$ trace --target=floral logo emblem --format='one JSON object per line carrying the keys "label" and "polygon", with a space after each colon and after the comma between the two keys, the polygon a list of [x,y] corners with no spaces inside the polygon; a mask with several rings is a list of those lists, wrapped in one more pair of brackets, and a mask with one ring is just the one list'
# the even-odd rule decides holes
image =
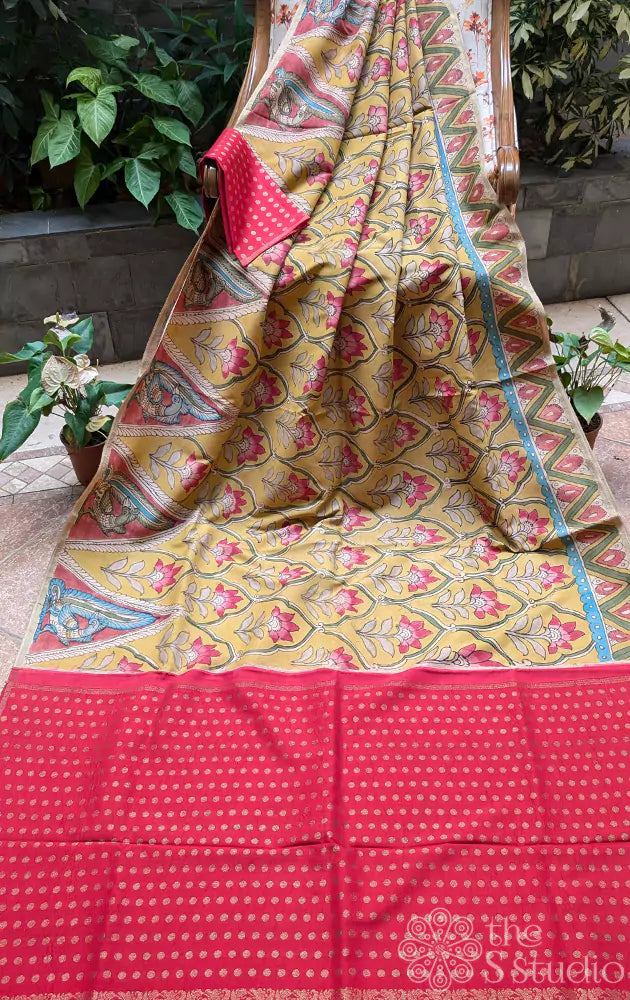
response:
{"label": "floral logo emblem", "polygon": [[409,963],[407,971],[409,978],[416,983],[428,984],[431,989],[441,991],[448,990],[452,983],[465,984],[473,977],[473,962],[481,958],[482,948],[480,942],[473,937],[473,922],[467,917],[453,916],[445,909],[437,908],[424,917],[412,916],[407,925],[405,936],[398,949],[399,957]]}

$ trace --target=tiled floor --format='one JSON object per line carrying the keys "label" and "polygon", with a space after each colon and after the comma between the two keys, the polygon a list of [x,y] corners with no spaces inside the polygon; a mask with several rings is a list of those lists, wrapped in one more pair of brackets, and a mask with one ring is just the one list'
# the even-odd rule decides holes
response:
{"label": "tiled floor", "polygon": [[[75,481],[69,461],[59,440],[61,421],[50,418],[39,426],[28,443],[0,467],[0,664],[11,663],[16,657],[21,640],[28,630],[29,621],[57,541],[80,490]],[[630,377],[619,384],[606,400],[604,426],[596,444],[596,454],[624,517],[630,522]],[[582,333],[599,322],[599,301],[616,316],[615,335],[630,347],[630,294],[607,300],[590,300],[546,307],[557,329]],[[134,380],[138,362],[103,367],[103,377],[128,382]],[[21,377],[0,378],[0,412],[25,382]]]}

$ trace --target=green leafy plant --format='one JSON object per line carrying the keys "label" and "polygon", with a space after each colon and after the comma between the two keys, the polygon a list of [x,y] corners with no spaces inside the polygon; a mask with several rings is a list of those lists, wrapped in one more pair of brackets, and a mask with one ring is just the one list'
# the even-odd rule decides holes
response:
{"label": "green leafy plant", "polygon": [[114,416],[104,411],[106,407],[119,407],[132,386],[100,379],[97,367],[92,365],[88,356],[93,346],[94,327],[92,317],[80,319],[76,313],[49,316],[43,321],[47,327],[42,340],[28,343],[14,354],[0,352],[0,365],[24,360],[27,364],[27,385],[5,408],[0,439],[0,460],[5,459],[24,443],[39,424],[41,418],[57,410],[64,416],[65,422],[61,433],[66,444],[73,450],[103,442],[109,433]]}
{"label": "green leafy plant", "polygon": [[204,218],[196,193],[196,167],[192,152],[191,128],[203,118],[204,106],[198,86],[184,74],[178,64],[144,29],[140,29],[141,38],[120,35],[104,38],[89,34],[85,40],[94,64],[75,67],[67,76],[66,91],[60,103],[44,90],[41,94],[44,113],[32,145],[31,160],[34,164],[46,159],[53,168],[69,162],[74,163],[74,189],[79,206],[84,207],[105,181],[115,180],[145,207],[155,206],[158,216],[168,204],[181,226],[197,231]]}
{"label": "green leafy plant", "polygon": [[553,331],[551,319],[547,320],[550,330],[550,339],[554,347],[554,359],[559,375],[574,408],[584,427],[589,429],[604,401],[605,393],[612,387],[623,372],[630,372],[630,350],[619,341],[614,341],[610,335],[616,321],[606,309],[600,308],[602,322],[587,334],[560,333]]}
{"label": "green leafy plant", "polygon": [[591,165],[602,150],[610,150],[615,138],[630,128],[630,62],[623,52],[624,43],[630,39],[630,0],[511,0],[512,71],[521,145],[526,153],[568,170],[578,165]]}

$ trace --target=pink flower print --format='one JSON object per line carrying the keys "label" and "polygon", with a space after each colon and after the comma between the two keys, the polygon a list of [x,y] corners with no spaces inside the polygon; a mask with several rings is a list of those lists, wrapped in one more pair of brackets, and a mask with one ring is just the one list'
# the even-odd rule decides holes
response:
{"label": "pink flower print", "polygon": [[407,616],[403,616],[400,621],[395,637],[399,645],[399,652],[406,653],[412,648],[422,649],[422,639],[430,635],[430,630],[425,629],[423,620],[417,620],[412,622]]}
{"label": "pink flower print", "polygon": [[430,234],[431,230],[436,224],[437,219],[432,219],[427,215],[422,215],[417,218],[410,220],[409,225],[411,231],[414,237],[416,244],[420,244],[424,242],[426,236]]}
{"label": "pink flower print", "polygon": [[387,132],[388,121],[387,108],[384,106],[370,106],[368,110],[367,124],[373,134],[379,134]]}
{"label": "pink flower print", "polygon": [[456,666],[467,667],[501,667],[503,664],[492,659],[492,655],[489,651],[477,649],[476,644],[473,643],[466,646],[449,658],[448,662]]}
{"label": "pink flower print", "polygon": [[225,538],[209,548],[217,563],[217,566],[221,566],[226,562],[232,561],[235,555],[241,555],[241,549],[237,543],[229,541]]}
{"label": "pink flower print", "polygon": [[409,592],[426,591],[428,586],[438,581],[438,577],[434,576],[430,569],[422,569],[415,565],[412,565],[409,573],[406,578]]}
{"label": "pink flower print", "polygon": [[365,269],[354,266],[351,272],[347,287],[348,292],[361,291],[367,284],[368,286],[373,279],[368,275],[366,275]]}
{"label": "pink flower print", "polygon": [[369,412],[363,405],[366,401],[366,397],[359,394],[355,388],[351,387],[349,391],[348,399],[346,403],[346,409],[348,413],[350,421],[353,427],[359,426],[363,426],[365,421],[369,416]]}
{"label": "pink flower print", "polygon": [[494,523],[495,511],[494,506],[485,498],[477,494],[475,502],[485,523],[490,524]]}
{"label": "pink flower print", "polygon": [[396,53],[396,63],[399,70],[406,71],[408,67],[408,47],[406,39],[401,38],[398,42]]}
{"label": "pink flower print", "polygon": [[143,668],[141,663],[137,662],[129,661],[126,656],[123,656],[119,662],[117,667],[117,671],[123,673],[137,673],[142,672]]}
{"label": "pink flower print", "polygon": [[360,508],[356,507],[350,508],[343,500],[342,526],[344,530],[350,531],[356,528],[360,528],[369,522],[370,518],[362,514]]}
{"label": "pink flower print", "polygon": [[428,292],[432,286],[441,283],[441,276],[449,270],[449,265],[438,261],[434,261],[422,260],[417,273],[416,280],[420,280],[420,287],[422,292]]}
{"label": "pink flower print", "polygon": [[409,421],[398,419],[395,426],[394,435],[394,439],[396,444],[401,446],[413,441],[417,437],[418,429]]}
{"label": "pink flower print", "polygon": [[282,345],[282,341],[291,339],[290,325],[289,321],[280,317],[276,312],[272,310],[267,315],[262,325],[263,342],[267,348],[277,347]]}
{"label": "pink flower print", "polygon": [[175,582],[176,575],[180,572],[181,567],[174,564],[164,564],[161,559],[158,559],[152,572],[147,578],[147,581],[154,590],[158,593]]}
{"label": "pink flower print", "polygon": [[343,647],[339,647],[331,652],[321,666],[336,669],[349,669],[356,670],[360,668],[353,662],[351,654],[346,652]]}
{"label": "pink flower print", "polygon": [[321,392],[326,376],[326,364],[325,359],[322,355],[308,371],[307,378],[304,387],[304,392]]}
{"label": "pink flower print", "polygon": [[345,62],[345,64],[349,79],[354,82],[358,79],[363,65],[363,56],[361,46],[357,46],[349,55]]}
{"label": "pink flower print", "polygon": [[365,218],[368,206],[368,201],[362,198],[357,198],[350,209],[348,217],[348,223],[352,226],[362,224]]}
{"label": "pink flower print", "polygon": [[446,540],[444,536],[440,535],[437,530],[429,528],[422,524],[418,524],[415,529],[414,534],[414,545],[429,545],[442,543]]}
{"label": "pink flower print", "polygon": [[480,536],[472,541],[470,548],[471,553],[475,556],[482,562],[488,565],[500,555],[501,549],[494,545],[490,538],[486,536]]}
{"label": "pink flower print", "polygon": [[219,583],[216,588],[210,600],[210,601],[220,619],[224,615],[226,611],[236,608],[238,603],[242,601],[243,597],[235,589],[226,589],[222,583]]}
{"label": "pink flower print", "polygon": [[243,431],[241,440],[236,443],[237,455],[237,464],[240,466],[247,462],[256,462],[259,457],[265,454],[265,449],[261,443],[264,439],[262,435],[257,435],[247,426]]}
{"label": "pink flower print", "polygon": [[511,452],[507,449],[502,451],[499,472],[503,473],[508,476],[510,482],[515,483],[525,467],[526,461],[525,457],[519,455],[517,451]]}
{"label": "pink flower print", "polygon": [[353,451],[350,446],[346,444],[343,448],[342,455],[342,475],[351,475],[357,472],[363,467],[360,459]]}
{"label": "pink flower print", "polygon": [[418,501],[424,502],[435,487],[428,483],[425,476],[419,476],[413,477],[407,472],[403,472],[403,478],[404,484],[403,493],[406,498],[407,505],[411,507]]}
{"label": "pink flower print", "polygon": [[345,362],[351,362],[354,358],[361,357],[367,348],[362,333],[353,329],[350,325],[346,325],[337,331],[334,342],[334,351],[336,355],[341,357]]}
{"label": "pink flower print", "polygon": [[436,309],[432,308],[429,315],[429,326],[426,332],[427,335],[433,337],[438,348],[441,349],[450,342],[450,331],[453,325],[453,321],[449,317],[446,311],[440,312]]}
{"label": "pink flower print", "polygon": [[540,567],[536,576],[541,583],[544,590],[548,590],[559,583],[563,583],[570,578],[564,571],[563,567],[559,566],[552,566],[549,562],[545,562]]}
{"label": "pink flower print", "polygon": [[400,381],[406,377],[408,373],[407,365],[402,359],[395,357],[393,361],[392,372],[392,378],[394,382]]}
{"label": "pink flower print", "polygon": [[189,667],[197,664],[206,665],[210,665],[213,658],[221,655],[219,651],[214,645],[208,644],[204,644],[201,638],[196,638],[191,647],[186,654],[187,664]]}
{"label": "pink flower print", "polygon": [[460,464],[463,472],[468,472],[475,462],[476,458],[469,448],[463,445],[460,445]]}
{"label": "pink flower print", "polygon": [[301,417],[296,424],[295,431],[293,436],[298,450],[302,450],[313,445],[315,438],[315,431],[313,426],[307,417]]}
{"label": "pink flower print", "polygon": [[292,641],[292,633],[298,631],[299,627],[293,620],[295,614],[281,611],[277,605],[272,611],[271,615],[267,622],[268,633],[271,640],[275,643],[285,641]]}
{"label": "pink flower print", "polygon": [[560,619],[554,615],[551,618],[545,630],[544,636],[549,644],[549,652],[554,655],[559,649],[572,650],[572,644],[584,635],[584,632],[578,630],[575,622],[569,622],[561,623]]}
{"label": "pink flower print", "polygon": [[468,329],[468,340],[471,357],[474,358],[478,351],[478,344],[480,337],[480,331]]}
{"label": "pink flower print", "polygon": [[355,259],[358,244],[355,240],[348,238],[344,242],[344,246],[340,255],[340,261],[342,266],[345,267]]}
{"label": "pink flower print", "polygon": [[334,296],[332,292],[328,291],[326,304],[324,308],[327,316],[326,325],[327,329],[336,329],[341,313],[343,305],[343,296]]}
{"label": "pink flower print", "polygon": [[349,546],[344,546],[338,554],[338,558],[342,565],[348,570],[364,565],[369,561],[369,555],[362,549],[356,549]]}
{"label": "pink flower print", "polygon": [[300,539],[303,530],[301,526],[296,524],[285,524],[278,531],[279,538],[282,545],[286,546]]}
{"label": "pink flower print", "polygon": [[412,41],[416,46],[420,46],[421,42],[421,37],[420,26],[417,18],[413,17],[409,21],[409,34]]}
{"label": "pink flower print", "polygon": [[379,56],[374,62],[370,76],[373,81],[377,81],[383,78],[389,78],[390,73],[391,63],[389,59],[383,56]]}
{"label": "pink flower print", "polygon": [[380,167],[379,163],[376,159],[372,159],[369,163],[367,171],[363,178],[364,185],[369,185],[375,180],[378,175]]}
{"label": "pink flower print", "polygon": [[332,599],[332,603],[338,615],[341,616],[347,612],[354,613],[363,602],[362,598],[358,596],[357,591],[352,589],[341,589]]}
{"label": "pink flower print", "polygon": [[453,404],[453,399],[458,393],[457,387],[445,379],[436,378],[435,385],[435,392],[437,397],[440,398],[442,405],[447,412],[451,411]]}
{"label": "pink flower print", "polygon": [[277,380],[275,376],[271,376],[262,368],[259,379],[253,389],[253,395],[254,401],[257,407],[272,405],[277,397],[281,395],[281,390],[278,385]]}
{"label": "pink flower print", "polygon": [[289,492],[292,500],[297,501],[313,499],[317,494],[312,488],[306,478],[301,478],[295,473],[290,473],[289,478],[290,488]]}
{"label": "pink flower print", "polygon": [[508,605],[501,603],[498,599],[497,593],[491,590],[482,590],[478,584],[475,584],[472,589],[469,604],[473,609],[474,616],[481,621],[488,615],[498,619],[498,611],[507,610]]}
{"label": "pink flower print", "polygon": [[218,502],[222,509],[223,516],[226,520],[233,514],[239,514],[246,504],[245,493],[239,490],[235,490],[228,484],[223,495]]}
{"label": "pink flower print", "polygon": [[288,240],[284,240],[266,250],[262,253],[263,261],[268,265],[272,263],[281,264],[283,263],[290,248],[291,244]]}
{"label": "pink flower print", "polygon": [[285,287],[291,284],[296,278],[294,266],[284,264],[276,280],[276,285],[279,289]]}
{"label": "pink flower print", "polygon": [[226,347],[218,352],[222,363],[222,374],[224,378],[231,374],[240,375],[242,369],[246,369],[248,366],[247,358],[248,352],[246,348],[237,346],[237,339],[233,338]]}
{"label": "pink flower print", "polygon": [[420,170],[417,170],[409,174],[408,190],[410,195],[416,194],[424,189],[431,177],[431,173],[426,173]]}
{"label": "pink flower print", "polygon": [[306,574],[306,570],[302,567],[293,567],[285,566],[280,572],[278,576],[278,581],[283,587],[292,581],[300,578]]}
{"label": "pink flower print", "polygon": [[389,2],[381,5],[378,17],[378,24],[379,28],[394,24],[395,18],[396,4],[393,2]]}
{"label": "pink flower print", "polygon": [[194,453],[187,457],[184,467],[178,470],[181,483],[185,491],[188,492],[197,486],[204,478],[210,467],[210,462],[204,459],[199,459]]}
{"label": "pink flower print", "polygon": [[310,185],[320,182],[326,182],[328,178],[332,173],[333,169],[333,165],[325,159],[323,153],[318,153],[313,160],[309,161],[306,165],[307,177],[307,183]]}
{"label": "pink flower print", "polygon": [[499,399],[499,395],[490,396],[484,389],[479,396],[479,416],[483,421],[486,428],[490,428],[492,424],[500,421],[503,408],[505,404]]}
{"label": "pink flower print", "polygon": [[535,508],[528,511],[525,509],[519,509],[514,531],[512,535],[523,537],[529,545],[536,546],[539,537],[546,534],[549,518],[541,518]]}

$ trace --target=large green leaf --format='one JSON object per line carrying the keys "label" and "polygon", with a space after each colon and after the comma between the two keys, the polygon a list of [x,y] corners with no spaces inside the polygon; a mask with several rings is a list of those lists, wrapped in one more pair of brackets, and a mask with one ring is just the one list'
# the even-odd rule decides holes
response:
{"label": "large green leaf", "polygon": [[41,386],[36,386],[31,395],[27,405],[29,414],[39,413],[53,406],[55,402],[54,398],[47,393]]}
{"label": "large green leaf", "polygon": [[100,165],[94,163],[89,149],[84,145],[77,159],[74,178],[74,188],[79,205],[82,209],[94,194],[98,188],[102,178]]}
{"label": "large green leaf", "polygon": [[4,411],[0,441],[0,460],[4,460],[24,443],[35,429],[40,421],[41,411],[29,414],[26,400],[19,397],[7,404]]}
{"label": "large green leaf", "polygon": [[147,208],[159,189],[161,175],[160,170],[151,163],[143,160],[130,158],[126,161],[124,173],[126,185],[131,194]]}
{"label": "large green leaf", "polygon": [[133,385],[114,382],[103,381],[97,383],[103,397],[104,404],[108,406],[120,406],[134,386]]}
{"label": "large green leaf", "polygon": [[190,130],[184,123],[174,118],[155,118],[153,122],[156,130],[170,139],[181,144],[191,146]]}
{"label": "large green leaf", "polygon": [[42,341],[28,343],[18,351],[14,353],[0,352],[0,364],[10,363],[18,361],[28,360],[46,353],[48,346]]}
{"label": "large green leaf", "polygon": [[197,168],[190,150],[186,147],[182,146],[179,150],[178,155],[178,166],[181,171],[193,177],[197,178]]}
{"label": "large green leaf", "polygon": [[98,147],[111,131],[116,120],[117,106],[114,93],[99,91],[95,96],[80,96],[77,101],[77,112],[81,125],[88,136]]}
{"label": "large green leaf", "polygon": [[173,211],[180,226],[184,228],[189,229],[197,233],[203,221],[204,217],[202,209],[198,199],[190,193],[181,190],[177,190],[167,195],[165,199]]}
{"label": "large green leaf", "polygon": [[194,82],[183,79],[176,79],[171,82],[171,86],[175,95],[177,105],[186,117],[196,126],[202,118],[204,109],[203,101],[200,90]]}
{"label": "large green leaf", "polygon": [[[86,437],[86,427],[89,417],[84,419],[76,413],[67,410],[64,415],[66,424],[70,431],[73,438],[68,442],[76,448],[83,447]],[[68,441],[68,437],[64,429],[64,436]]]}
{"label": "large green leaf", "polygon": [[133,86],[144,96],[158,103],[176,106],[177,102],[171,83],[161,79],[160,77],[154,74],[144,73],[139,73],[134,76]]}
{"label": "large green leaf", "polygon": [[49,146],[50,138],[57,128],[58,120],[53,118],[44,118],[40,124],[32,144],[31,155],[31,166],[48,157],[49,153]]}
{"label": "large green leaf", "polygon": [[79,340],[74,343],[73,348],[74,354],[89,354],[93,346],[94,330],[94,325],[92,317],[88,316],[73,324],[72,329],[74,333],[79,335]]}
{"label": "large green leaf", "polygon": [[577,388],[572,394],[572,400],[575,409],[585,422],[588,425],[602,405],[604,400],[604,393],[601,387],[597,386],[590,388]]}
{"label": "large green leaf", "polygon": [[138,158],[148,160],[158,159],[165,155],[169,152],[169,147],[163,142],[150,141],[143,144],[137,155]]}
{"label": "large green leaf", "polygon": [[75,124],[75,113],[64,109],[61,113],[59,121],[50,136],[48,144],[48,156],[51,167],[58,166],[73,159],[80,153],[80,131]]}
{"label": "large green leaf", "polygon": [[95,67],[77,67],[68,74],[66,81],[66,86],[68,86],[73,82],[80,82],[85,88],[95,94],[102,84],[102,74],[101,70]]}

